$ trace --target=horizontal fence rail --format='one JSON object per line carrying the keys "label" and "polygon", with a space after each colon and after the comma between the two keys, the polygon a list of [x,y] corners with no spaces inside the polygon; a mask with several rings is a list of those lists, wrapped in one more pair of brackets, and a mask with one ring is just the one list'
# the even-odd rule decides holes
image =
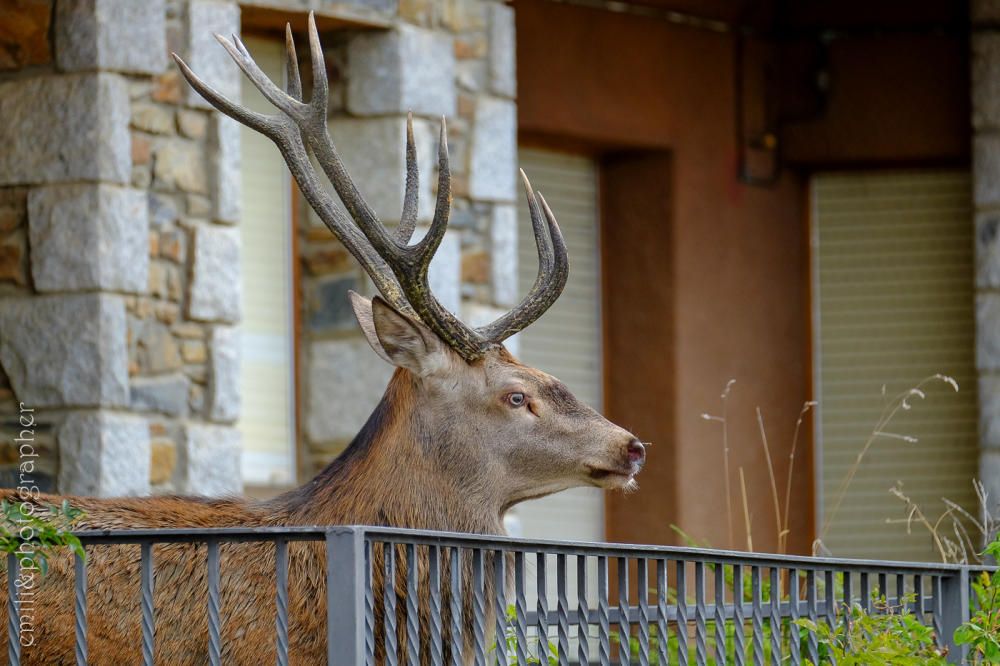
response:
{"label": "horizontal fence rail", "polygon": [[[88,557],[73,556],[75,662],[104,661],[88,645],[88,590],[88,562],[105,547],[127,545],[139,546],[136,610],[141,614],[141,664],[152,665],[157,656],[156,549],[161,544],[193,544],[204,547],[206,645],[198,663],[225,664],[227,649],[222,628],[227,622],[220,581],[235,574],[221,564],[220,549],[255,543],[274,550],[273,651],[278,666],[295,662],[296,637],[290,632],[289,573],[299,541],[325,544],[325,589],[311,590],[311,598],[326,600],[326,651],[328,664],[526,665],[531,664],[734,664],[741,665],[829,663],[824,642],[799,619],[834,627],[847,621],[846,609],[856,604],[874,613],[909,613],[931,628],[950,659],[959,664],[966,654],[950,640],[954,631],[970,615],[970,578],[983,569],[963,566],[770,555],[701,549],[530,540],[427,531],[354,526],[102,531],[78,532]],[[12,555],[7,558],[8,661],[21,664],[19,592],[10,582],[18,578],[18,560]]]}

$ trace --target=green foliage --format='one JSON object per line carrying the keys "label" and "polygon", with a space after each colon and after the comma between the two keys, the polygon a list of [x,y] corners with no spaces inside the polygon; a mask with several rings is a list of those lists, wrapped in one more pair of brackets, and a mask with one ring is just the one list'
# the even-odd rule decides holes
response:
{"label": "green foliage", "polygon": [[[788,620],[782,620],[781,625],[781,637],[782,653],[786,658],[789,653],[789,643],[794,640],[800,642],[800,650],[805,651],[806,631],[794,631]],[[716,645],[715,622],[710,620],[706,624],[706,636],[707,666],[716,666]],[[656,625],[651,625],[649,629],[649,662],[651,666],[661,666],[658,658],[660,640]],[[736,626],[730,621],[725,624],[725,654],[731,657],[737,653],[735,640]],[[666,642],[667,663],[672,664],[674,655],[680,655],[680,644],[676,631],[671,630]],[[763,659],[766,664],[771,662],[771,641],[772,631],[770,623],[766,621],[762,628],[764,647]],[[640,643],[636,636],[629,636],[630,659],[634,662],[638,662],[640,653]],[[744,650],[745,663],[754,663],[753,642],[749,635],[745,633]],[[688,663],[696,663],[696,648],[694,638],[688,640]],[[620,632],[612,631],[611,636],[613,644],[612,653],[617,654],[617,646],[621,638]]]}
{"label": "green foliage", "polygon": [[[1000,570],[990,574],[983,572],[973,582],[974,604],[972,618],[956,630],[954,637],[956,643],[960,645],[968,645],[970,652],[969,661],[973,664],[993,664],[1000,663]],[[1000,561],[1000,537],[986,548],[984,554]]]}
{"label": "green foliage", "polygon": [[[506,628],[504,634],[504,638],[507,662],[512,666],[518,664],[517,657],[516,614],[516,609],[515,605],[509,605],[506,610]],[[553,642],[548,642],[547,661],[547,666],[558,666],[557,647]],[[526,663],[532,665],[539,665],[543,663],[535,656],[527,656]],[[527,652],[533,655],[538,653],[538,640],[534,649],[528,649]],[[490,652],[494,652],[498,648],[495,642],[490,648]]]}
{"label": "green foliage", "polygon": [[48,570],[48,558],[60,548],[68,548],[74,553],[85,558],[86,554],[78,538],[71,533],[72,525],[84,514],[64,500],[60,506],[51,505],[43,507],[31,503],[3,500],[0,504],[0,554],[16,554],[21,568],[25,570],[37,570],[44,576]]}
{"label": "green foliage", "polygon": [[806,619],[797,620],[796,624],[810,632],[815,632],[821,646],[838,666],[945,666],[945,652],[936,646],[933,630],[922,623],[909,609],[915,598],[912,594],[904,598],[899,606],[892,606],[883,596],[873,599],[874,612],[869,612],[858,604],[853,604],[832,628],[827,622],[816,622]]}

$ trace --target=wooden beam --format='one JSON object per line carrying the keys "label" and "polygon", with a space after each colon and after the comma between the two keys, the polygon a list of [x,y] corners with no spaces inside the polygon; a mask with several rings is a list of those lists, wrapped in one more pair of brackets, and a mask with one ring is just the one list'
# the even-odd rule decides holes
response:
{"label": "wooden beam", "polygon": [[[240,3],[242,28],[244,32],[271,34],[283,34],[287,22],[295,32],[306,32],[308,11],[304,9],[295,9],[252,0]],[[346,3],[325,6],[321,9],[314,10],[318,29],[320,33],[342,30],[384,30],[391,26],[390,20],[370,10]]]}

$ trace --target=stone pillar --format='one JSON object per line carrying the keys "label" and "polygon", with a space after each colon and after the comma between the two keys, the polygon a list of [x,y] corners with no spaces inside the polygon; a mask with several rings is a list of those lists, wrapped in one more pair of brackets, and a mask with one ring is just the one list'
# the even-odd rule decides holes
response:
{"label": "stone pillar", "polygon": [[971,65],[973,148],[973,194],[976,247],[976,357],[979,376],[980,444],[980,477],[989,493],[990,509],[995,511],[1000,505],[1000,3],[990,0],[972,0]]}
{"label": "stone pillar", "polygon": [[[404,186],[405,113],[412,110],[421,178],[417,238],[426,231],[434,207],[438,124],[442,115],[447,118],[452,177],[453,203],[450,227],[431,266],[431,285],[440,302],[476,326],[499,316],[517,299],[516,124],[513,10],[499,2],[480,0],[401,0],[390,30],[328,37],[324,43],[331,79],[330,131],[358,187],[385,223],[398,223]],[[345,295],[350,288],[372,295],[372,284],[311,212],[300,220],[300,258],[302,266],[304,303],[302,397],[301,414],[306,475],[340,452],[356,433],[379,400],[392,369],[374,355],[358,332]]]}
{"label": "stone pillar", "polygon": [[[174,492],[217,494],[239,491],[238,383],[239,251],[236,224],[239,217],[239,133],[235,123],[222,118],[186,88],[166,54],[176,50],[219,88],[238,97],[238,72],[210,34],[239,32],[239,11],[235,2],[216,0],[57,0],[22,4],[24,28],[16,36],[25,42],[8,51],[25,57],[0,62],[0,244],[0,432],[4,465],[19,462],[10,434],[23,431],[22,410],[32,410],[41,484],[46,490],[103,496]],[[16,476],[6,473],[2,485],[17,485]]]}

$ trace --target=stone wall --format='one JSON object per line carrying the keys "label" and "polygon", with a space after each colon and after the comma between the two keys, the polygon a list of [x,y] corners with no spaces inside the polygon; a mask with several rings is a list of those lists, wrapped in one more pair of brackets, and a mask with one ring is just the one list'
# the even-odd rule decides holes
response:
{"label": "stone wall", "polygon": [[30,438],[38,453],[36,475],[42,489],[101,496],[175,492],[218,494],[240,491],[239,438],[234,425],[239,409],[236,325],[240,319],[239,266],[239,135],[236,125],[213,111],[184,85],[166,54],[175,50],[226,91],[239,93],[237,73],[209,35],[239,31],[238,5],[220,0],[59,0],[18,3],[20,31],[4,35],[0,53],[0,228],[0,460],[4,464],[3,485],[17,485],[15,437]]}
{"label": "stone wall", "polygon": [[[403,195],[405,117],[412,110],[421,177],[418,238],[432,217],[437,180],[436,165],[438,125],[443,115],[447,120],[454,200],[449,229],[431,266],[430,281],[439,301],[476,326],[498,317],[516,298],[516,125],[513,10],[501,3],[479,0],[401,0],[389,30],[335,33],[324,38],[331,87],[330,132],[359,188],[386,224],[398,223]],[[346,297],[350,288],[372,296],[374,288],[351,258],[303,201],[297,227],[300,252],[302,321],[300,389],[301,476],[307,476],[344,449],[377,404],[392,370],[372,353],[359,333]]]}
{"label": "stone wall", "polygon": [[980,476],[990,494],[991,509],[1000,505],[1000,4],[994,0],[974,0],[971,4],[972,17],[971,62],[973,149],[973,200],[975,215],[976,260],[977,366],[979,373],[980,428],[981,455],[980,460]]}

